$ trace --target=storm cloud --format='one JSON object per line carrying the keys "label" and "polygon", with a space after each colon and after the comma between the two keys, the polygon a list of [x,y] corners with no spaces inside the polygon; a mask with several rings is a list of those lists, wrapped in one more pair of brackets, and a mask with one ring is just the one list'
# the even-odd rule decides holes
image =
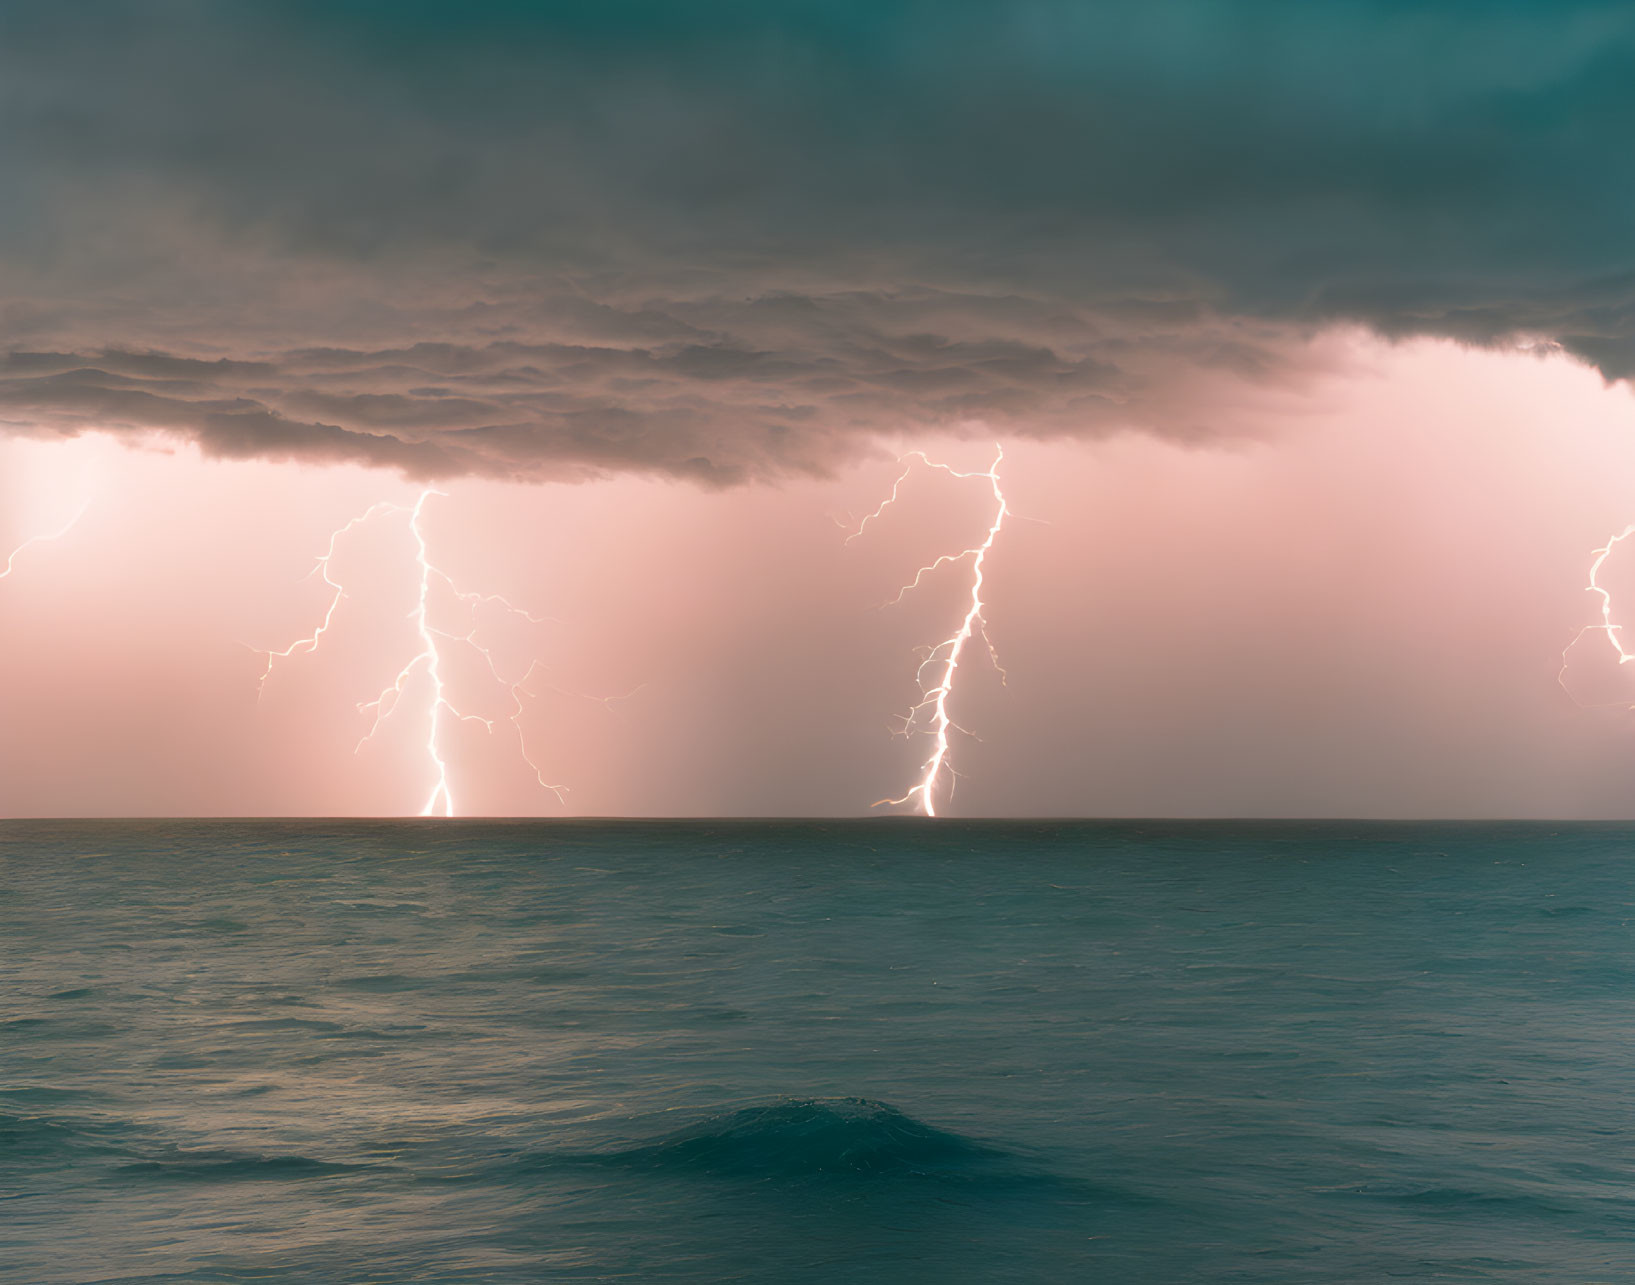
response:
{"label": "storm cloud", "polygon": [[825,470],[885,435],[918,428],[1069,436],[1138,429],[1200,442],[1266,431],[1337,354],[1324,337],[1346,325],[1483,344],[1556,343],[1617,379],[1635,371],[1635,16],[1624,3],[1174,0],[1119,7],[1062,0],[555,4],[18,2],[0,11],[0,422],[22,433],[152,429],[194,438],[210,453],[373,463],[415,475],[571,476],[650,471],[719,484]]}

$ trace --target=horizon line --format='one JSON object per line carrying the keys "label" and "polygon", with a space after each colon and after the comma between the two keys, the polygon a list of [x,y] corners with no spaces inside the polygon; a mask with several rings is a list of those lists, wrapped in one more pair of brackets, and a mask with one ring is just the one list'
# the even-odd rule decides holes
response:
{"label": "horizon line", "polygon": [[52,815],[0,817],[0,826],[15,824],[89,823],[108,824],[184,823],[189,824],[378,824],[395,823],[447,827],[470,823],[534,824],[549,825],[591,823],[606,824],[835,823],[950,825],[979,824],[1322,824],[1385,825],[1422,824],[1635,825],[1635,817],[1449,816],[1246,815],[1134,815],[1049,814],[963,817],[859,813],[830,815],[780,814],[662,815],[655,814],[550,816],[521,814],[496,814],[443,817],[395,815],[270,815],[203,814],[199,815]]}

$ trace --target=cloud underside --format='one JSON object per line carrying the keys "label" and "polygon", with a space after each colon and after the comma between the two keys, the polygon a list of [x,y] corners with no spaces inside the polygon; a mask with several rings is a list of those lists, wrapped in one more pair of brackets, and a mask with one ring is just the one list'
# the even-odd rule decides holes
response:
{"label": "cloud underside", "polygon": [[217,455],[366,463],[421,476],[575,477],[633,470],[721,483],[827,469],[882,437],[931,429],[1073,436],[1134,429],[1195,441],[1271,430],[1339,351],[1322,337],[1347,326],[1484,343],[1550,341],[1619,379],[1635,371],[1634,15],[1616,4],[1185,2],[1096,7],[1054,0],[717,3],[214,5],[175,0],[66,6],[18,0],[0,20],[0,424],[28,434],[123,429],[181,434]]}
{"label": "cloud underside", "polygon": [[[1112,333],[1060,312],[1004,333],[991,316],[976,338],[960,339],[929,325],[937,313],[978,313],[999,301],[853,294],[823,298],[771,296],[727,307],[694,308],[670,341],[649,345],[515,340],[424,341],[389,349],[331,347],[282,351],[249,359],[197,359],[150,350],[16,351],[0,360],[0,420],[37,432],[155,430],[194,438],[208,454],[380,465],[414,476],[580,477],[632,471],[676,475],[713,485],[825,470],[879,438],[930,430],[1048,436],[1143,428],[1204,442],[1257,407],[1262,418],[1235,431],[1253,432],[1295,397],[1300,373],[1323,361],[1321,343],[1294,344],[1274,327],[1224,323]],[[603,325],[617,327],[617,310],[604,310]]]}

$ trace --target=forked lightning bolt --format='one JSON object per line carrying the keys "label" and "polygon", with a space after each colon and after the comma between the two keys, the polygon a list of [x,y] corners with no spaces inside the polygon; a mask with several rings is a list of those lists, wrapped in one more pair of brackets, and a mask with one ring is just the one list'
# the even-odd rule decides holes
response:
{"label": "forked lightning bolt", "polygon": [[445,493],[427,488],[412,507],[387,502],[379,503],[332,534],[327,551],[314,567],[332,591],[328,607],[314,632],[282,649],[264,652],[268,660],[259,681],[263,687],[278,660],[317,650],[347,592],[330,574],[339,539],[360,525],[386,513],[407,513],[419,575],[415,605],[410,614],[420,648],[374,700],[358,704],[359,713],[373,713],[372,725],[357,744],[356,751],[372,740],[399,704],[417,674],[423,676],[428,690],[426,751],[434,779],[420,815],[455,816],[456,805],[441,744],[445,719],[481,723],[492,733],[497,721],[460,711],[449,698],[445,674],[444,642],[468,646],[481,656],[493,678],[507,688],[513,705],[507,720],[515,730],[519,752],[541,787],[562,799],[563,787],[550,784],[529,753],[521,722],[529,681],[539,664],[536,660],[522,676],[512,679],[502,674],[491,650],[478,641],[480,626],[474,621],[463,635],[439,628],[432,621],[433,584],[440,582],[473,613],[478,606],[496,604],[507,613],[536,624],[546,622],[497,595],[462,591],[450,576],[432,563],[424,525],[427,502]]}
{"label": "forked lightning bolt", "polygon": [[319,574],[332,593],[328,606],[321,621],[310,635],[297,640],[281,650],[265,652],[266,664],[258,680],[258,694],[263,691],[277,661],[316,650],[322,638],[332,625],[336,611],[346,595],[344,587],[330,577],[330,564],[335,555],[338,542],[355,528],[384,513],[408,511],[404,506],[382,501],[331,534],[329,544],[325,554],[319,557],[312,571],[307,575]]}
{"label": "forked lightning bolt", "polygon": [[7,578],[13,573],[18,557],[33,546],[57,540],[66,535],[82,518],[89,504],[83,506],[63,525],[54,531],[30,537],[14,548],[9,555],[4,568],[0,570],[0,580]]}
{"label": "forked lightning bolt", "polygon": [[[1602,631],[1621,666],[1635,661],[1635,653],[1625,647],[1620,636],[1622,626],[1613,623],[1613,599],[1611,593],[1599,583],[1599,576],[1604,565],[1618,545],[1635,533],[1635,524],[1631,524],[1609,539],[1606,545],[1593,551],[1586,590],[1599,596],[1601,623],[1583,626],[1563,650],[1561,667],[1558,673],[1558,683],[1576,703],[1583,705],[1567,686],[1566,680],[1570,653],[1587,632]],[[1635,701],[1594,702],[1594,704],[1635,706]]]}
{"label": "forked lightning bolt", "polygon": [[938,786],[944,775],[955,776],[950,760],[949,731],[964,731],[948,713],[956,677],[965,648],[974,636],[982,636],[988,657],[1003,682],[1005,675],[986,631],[983,591],[986,559],[1009,514],[998,471],[1004,456],[1002,447],[996,446],[996,458],[985,472],[962,472],[929,459],[922,451],[902,456],[905,468],[880,506],[864,518],[847,542],[857,538],[895,502],[916,461],[960,479],[979,478],[990,483],[994,504],[993,519],[982,542],[958,552],[944,555],[921,567],[886,606],[895,605],[932,573],[945,565],[970,560],[971,585],[968,605],[955,633],[926,649],[915,675],[922,697],[902,718],[901,735],[925,734],[932,738],[932,749],[915,783],[900,797],[881,799],[872,806],[916,804],[925,816],[936,816]]}

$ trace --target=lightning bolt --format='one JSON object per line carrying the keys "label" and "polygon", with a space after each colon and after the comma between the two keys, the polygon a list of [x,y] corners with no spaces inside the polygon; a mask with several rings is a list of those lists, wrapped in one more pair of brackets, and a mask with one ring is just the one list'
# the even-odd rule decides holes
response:
{"label": "lightning bolt", "polygon": [[87,501],[63,526],[51,532],[30,537],[13,549],[7,558],[4,568],[0,570],[0,580],[6,579],[12,574],[19,556],[33,546],[54,541],[61,538],[74,528],[81,519],[89,506]]}
{"label": "lightning bolt", "polygon": [[920,568],[885,606],[896,605],[928,576],[945,565],[970,559],[971,583],[969,604],[954,634],[925,648],[915,675],[922,698],[902,717],[900,735],[909,736],[921,731],[932,738],[932,754],[922,763],[919,778],[901,797],[879,799],[872,807],[917,803],[925,816],[935,816],[937,791],[942,777],[958,778],[949,760],[949,730],[973,735],[953,721],[948,708],[963,653],[973,637],[981,637],[991,663],[1004,682],[1005,674],[986,630],[982,593],[985,580],[985,561],[1009,514],[998,471],[1004,457],[1002,446],[996,445],[996,457],[986,472],[963,472],[932,460],[919,450],[900,457],[905,466],[881,506],[866,516],[845,542],[849,544],[898,499],[902,486],[918,462],[958,479],[982,478],[990,484],[994,502],[994,516],[982,542],[956,553],[944,554]]}
{"label": "lightning bolt", "polygon": [[[1600,631],[1604,633],[1620,666],[1635,661],[1635,654],[1624,647],[1620,637],[1621,626],[1613,623],[1613,599],[1610,592],[1598,582],[1601,569],[1618,545],[1635,533],[1635,524],[1631,524],[1609,539],[1606,545],[1593,551],[1586,589],[1600,598],[1600,623],[1587,625],[1580,629],[1562,652],[1562,662],[1558,675],[1558,683],[1576,704],[1586,707],[1586,702],[1580,701],[1571,691],[1566,682],[1570,654],[1574,646],[1589,632]],[[1635,706],[1633,701],[1589,702],[1601,706],[1618,705]]]}
{"label": "lightning bolt", "polygon": [[307,576],[318,574],[333,593],[321,620],[311,635],[299,639],[280,650],[265,651],[266,664],[258,679],[257,690],[259,697],[278,660],[291,658],[295,655],[315,651],[331,626],[340,603],[347,596],[344,587],[330,577],[330,564],[335,555],[339,541],[353,530],[383,513],[408,511],[404,506],[381,501],[331,534],[328,547]]}
{"label": "lightning bolt", "polygon": [[[359,713],[373,713],[372,724],[355,746],[355,754],[374,738],[401,703],[416,676],[423,676],[428,692],[426,711],[428,732],[425,749],[433,781],[420,815],[454,817],[456,805],[442,741],[446,721],[481,723],[491,734],[499,721],[462,711],[451,701],[445,676],[445,645],[463,645],[478,653],[492,677],[508,691],[512,707],[505,720],[515,731],[519,755],[533,772],[540,787],[562,800],[565,787],[550,783],[528,749],[521,722],[526,697],[536,694],[529,684],[540,664],[537,660],[518,678],[504,676],[490,648],[479,641],[478,607],[497,606],[507,614],[540,625],[549,619],[531,614],[500,595],[465,591],[433,562],[424,524],[428,501],[447,494],[428,487],[412,506],[380,502],[332,533],[327,550],[310,574],[319,574],[332,591],[323,617],[312,633],[276,651],[263,651],[268,660],[259,681],[263,687],[277,660],[316,651],[332,625],[340,603],[347,596],[345,587],[329,574],[339,541],[354,529],[380,515],[406,512],[418,571],[416,599],[410,614],[419,648],[400,668],[392,682],[373,700],[358,704]],[[433,591],[439,582],[471,613],[471,627],[461,635],[433,624]]]}

